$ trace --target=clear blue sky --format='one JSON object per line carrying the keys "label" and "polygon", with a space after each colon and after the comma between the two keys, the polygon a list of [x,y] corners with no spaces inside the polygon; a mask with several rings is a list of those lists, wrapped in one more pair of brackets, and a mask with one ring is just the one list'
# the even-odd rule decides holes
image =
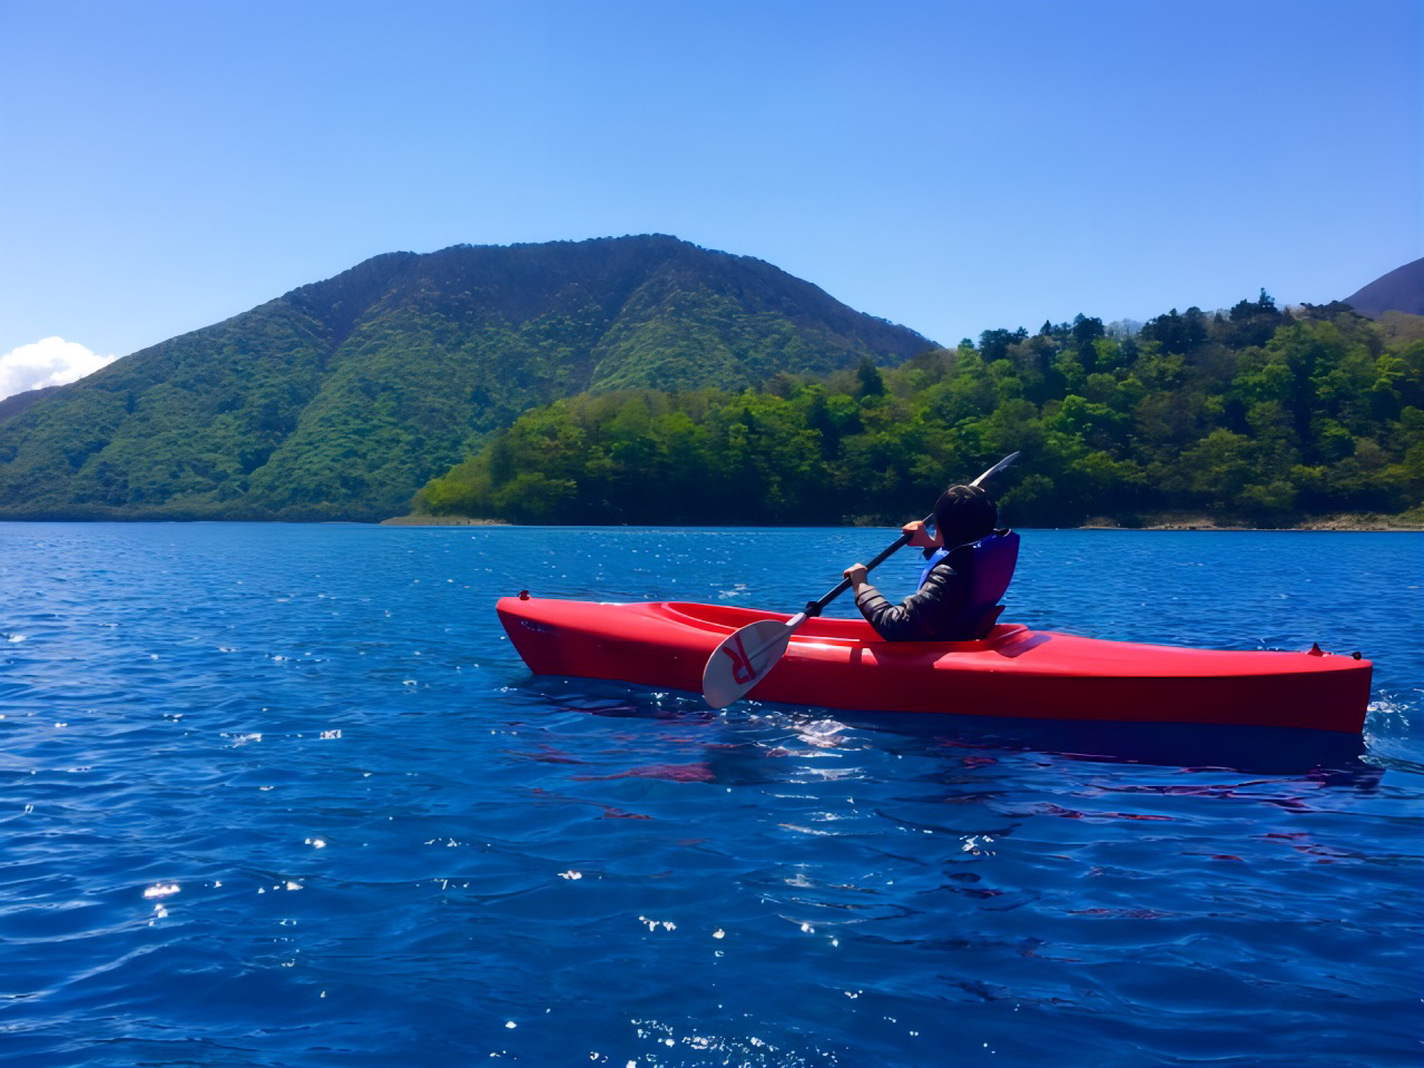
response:
{"label": "clear blue sky", "polygon": [[717,0],[0,0],[0,355],[55,334],[101,354],[121,355],[228,317],[381,252],[657,232],[772,262],[851,305],[950,344],[984,330],[1090,316],[1145,319],[1174,307],[1222,308],[1265,287],[1283,304],[1334,300],[1424,253],[1424,6],[1422,0],[1123,0],[958,2]]}

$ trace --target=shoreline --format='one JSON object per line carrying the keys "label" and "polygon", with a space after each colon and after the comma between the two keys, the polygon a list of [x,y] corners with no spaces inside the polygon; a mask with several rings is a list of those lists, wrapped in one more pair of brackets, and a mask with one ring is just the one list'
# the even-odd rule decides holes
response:
{"label": "shoreline", "polygon": [[454,516],[429,516],[407,515],[408,516],[393,517],[380,521],[378,525],[414,527],[429,526],[505,526],[514,525],[505,520]]}
{"label": "shoreline", "polygon": [[1127,525],[1107,517],[1094,517],[1075,529],[1246,532],[1350,532],[1405,533],[1424,531],[1424,522],[1412,522],[1401,516],[1389,516],[1367,513],[1346,513],[1309,520],[1297,525],[1273,527],[1221,522],[1206,516],[1159,516],[1148,518],[1138,525]]}
{"label": "shoreline", "polygon": [[[1078,526],[1045,529],[1067,529],[1121,531],[1191,531],[1214,532],[1300,532],[1417,533],[1424,532],[1424,523],[1411,525],[1395,517],[1366,514],[1346,514],[1313,520],[1299,526],[1265,527],[1221,523],[1204,516],[1161,517],[1136,525],[1124,524],[1106,517],[1095,517]],[[405,527],[489,526],[517,526],[505,520],[456,516],[426,516],[408,515],[381,520],[379,525]],[[679,529],[699,529],[677,524]],[[847,524],[846,530],[862,524]],[[894,524],[875,524],[889,527]]]}

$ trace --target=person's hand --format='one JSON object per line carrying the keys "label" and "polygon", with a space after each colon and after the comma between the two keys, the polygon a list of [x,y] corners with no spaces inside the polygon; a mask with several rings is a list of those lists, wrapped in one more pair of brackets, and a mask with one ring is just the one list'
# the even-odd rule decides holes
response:
{"label": "person's hand", "polygon": [[902,528],[902,533],[910,538],[906,544],[913,547],[927,548],[939,546],[938,532],[931,534],[923,521],[917,520],[905,524]]}
{"label": "person's hand", "polygon": [[851,583],[853,589],[857,589],[868,582],[868,568],[862,563],[858,562],[843,570],[843,577]]}

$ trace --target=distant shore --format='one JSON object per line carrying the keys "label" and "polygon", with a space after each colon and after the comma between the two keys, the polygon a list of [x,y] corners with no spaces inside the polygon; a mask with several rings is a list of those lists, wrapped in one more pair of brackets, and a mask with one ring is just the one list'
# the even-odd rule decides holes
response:
{"label": "distant shore", "polygon": [[389,518],[381,521],[380,525],[399,526],[485,526],[510,525],[506,520],[453,516],[409,515]]}
{"label": "distant shore", "polygon": [[[1223,523],[1206,516],[1170,516],[1146,517],[1138,524],[1123,523],[1107,517],[1094,517],[1075,529],[1096,530],[1215,531],[1228,532],[1256,531],[1379,532],[1424,532],[1424,519],[1417,519],[1412,513],[1405,516],[1387,516],[1367,514],[1344,514],[1311,520],[1300,525],[1287,527],[1257,527],[1244,524]],[[381,525],[413,527],[462,526],[493,526],[512,525],[507,520],[453,516],[408,515],[381,520]]]}
{"label": "distant shore", "polygon": [[1412,512],[1397,517],[1368,513],[1346,513],[1312,519],[1293,526],[1265,527],[1241,523],[1222,522],[1207,516],[1195,515],[1168,515],[1143,517],[1140,524],[1126,524],[1110,518],[1099,517],[1088,520],[1079,529],[1100,529],[1238,531],[1264,530],[1269,531],[1364,532],[1418,532],[1424,529],[1424,519]]}

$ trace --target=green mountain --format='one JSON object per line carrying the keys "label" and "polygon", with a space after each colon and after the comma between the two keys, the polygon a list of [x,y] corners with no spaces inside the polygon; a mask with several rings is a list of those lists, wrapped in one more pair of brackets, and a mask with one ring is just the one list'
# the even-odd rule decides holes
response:
{"label": "green mountain", "polygon": [[670,237],[659,235],[500,247],[458,246],[431,254],[393,253],[374,258],[332,279],[300,288],[241,315],[135,353],[70,386],[13,405],[0,418],[0,518],[377,520],[404,511],[413,493],[527,409],[581,392],[633,388],[750,388],[783,373],[826,373],[871,360],[893,366],[932,346],[920,334],[847,308],[816,287],[759,260],[706,250]]}

